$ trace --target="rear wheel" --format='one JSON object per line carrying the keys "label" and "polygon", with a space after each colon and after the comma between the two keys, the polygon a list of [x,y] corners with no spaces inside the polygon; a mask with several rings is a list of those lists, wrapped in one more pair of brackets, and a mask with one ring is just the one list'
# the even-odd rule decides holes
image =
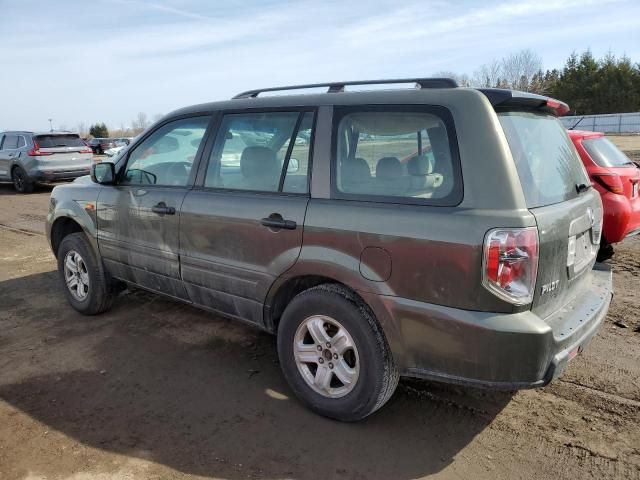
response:
{"label": "rear wheel", "polygon": [[86,315],[92,315],[104,312],[110,308],[116,295],[114,286],[110,276],[106,273],[102,264],[95,254],[85,235],[81,233],[74,233],[66,236],[62,241],[58,250],[58,269],[67,299],[74,309]]}
{"label": "rear wheel", "polygon": [[21,193],[31,193],[34,189],[34,183],[29,177],[25,170],[19,166],[15,166],[12,171],[12,178],[15,190]]}
{"label": "rear wheel", "polygon": [[396,388],[399,376],[389,348],[381,328],[365,304],[350,291],[340,285],[328,284],[312,288],[296,296],[284,311],[278,330],[278,353],[284,375],[295,394],[314,411],[325,416],[344,421],[356,421],[369,415],[385,404]]}

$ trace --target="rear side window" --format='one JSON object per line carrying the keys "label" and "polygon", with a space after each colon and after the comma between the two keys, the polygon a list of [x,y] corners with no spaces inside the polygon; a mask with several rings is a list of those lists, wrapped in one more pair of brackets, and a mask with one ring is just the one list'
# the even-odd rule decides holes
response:
{"label": "rear side window", "polygon": [[332,175],[334,179],[334,195],[338,198],[396,203],[410,203],[440,205],[456,205],[462,200],[462,186],[455,134],[449,112],[441,107],[378,106],[361,109],[336,109],[335,146],[335,160]]}
{"label": "rear side window", "polygon": [[8,134],[6,134],[2,146],[3,151],[4,150],[9,150],[18,148],[18,135]]}
{"label": "rear side window", "polygon": [[62,135],[39,135],[35,137],[36,140],[40,148],[47,148],[70,147],[81,147],[85,145],[78,135],[70,134],[64,134]]}
{"label": "rear side window", "polygon": [[510,148],[524,193],[528,208],[534,208],[562,202],[574,198],[578,195],[576,185],[590,183],[583,165],[564,127],[556,118],[549,115],[527,112],[512,112],[500,112],[498,116]]}
{"label": "rear side window", "polygon": [[605,137],[600,137],[596,138],[588,139],[583,140],[582,144],[596,164],[602,167],[622,167],[620,166],[630,167],[635,165],[618,147]]}

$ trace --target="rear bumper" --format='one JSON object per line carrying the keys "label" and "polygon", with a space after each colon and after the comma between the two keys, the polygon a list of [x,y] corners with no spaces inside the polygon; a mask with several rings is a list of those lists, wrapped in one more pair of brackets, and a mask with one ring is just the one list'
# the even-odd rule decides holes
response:
{"label": "rear bumper", "polygon": [[640,233],[640,196],[631,200],[624,196],[611,193],[606,193],[602,198],[604,210],[603,225],[603,236],[608,243],[616,243],[621,242],[627,237]]}
{"label": "rear bumper", "polygon": [[612,296],[612,276],[610,268],[597,263],[583,291],[569,303],[549,317],[542,319],[531,311],[509,314],[467,311],[393,297],[385,297],[383,303],[394,323],[400,327],[402,350],[398,355],[403,361],[403,375],[448,382],[501,389],[516,389],[538,387],[546,384],[563,373],[569,360],[587,346],[602,324],[608,310]]}
{"label": "rear bumper", "polygon": [[70,180],[90,174],[90,168],[81,168],[58,170],[37,170],[30,172],[30,178],[37,182],[52,182]]}

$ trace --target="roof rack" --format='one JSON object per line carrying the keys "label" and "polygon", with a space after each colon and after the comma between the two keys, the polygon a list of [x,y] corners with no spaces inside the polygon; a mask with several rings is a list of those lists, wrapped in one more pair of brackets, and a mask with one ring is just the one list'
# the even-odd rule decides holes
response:
{"label": "roof rack", "polygon": [[232,99],[255,98],[261,93],[268,92],[292,90],[326,87],[328,88],[327,93],[337,93],[344,92],[345,86],[362,85],[376,85],[406,83],[415,83],[417,88],[423,89],[428,88],[455,88],[459,86],[454,79],[448,78],[404,78],[402,79],[370,80],[340,82],[309,84],[288,86],[249,90],[238,94]]}

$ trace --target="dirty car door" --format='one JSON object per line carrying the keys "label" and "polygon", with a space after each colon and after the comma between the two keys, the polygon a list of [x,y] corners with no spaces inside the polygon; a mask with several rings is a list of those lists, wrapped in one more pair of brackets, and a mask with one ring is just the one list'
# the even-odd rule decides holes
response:
{"label": "dirty car door", "polygon": [[308,168],[313,112],[230,113],[223,116],[214,144],[208,153],[208,163],[203,157],[200,186],[188,193],[183,204],[180,236],[182,276],[190,298],[194,303],[257,323],[261,322],[264,298],[273,281],[295,263],[301,249],[304,218],[308,201]]}
{"label": "dirty car door", "polygon": [[97,210],[99,247],[107,268],[115,277],[138,284],[143,287],[179,298],[187,299],[187,295],[180,279],[178,250],[180,214],[180,207],[195,174],[194,163],[211,116],[193,116],[165,123],[152,132],[129,153],[124,170],[120,175],[117,185],[103,188],[99,196]]}

